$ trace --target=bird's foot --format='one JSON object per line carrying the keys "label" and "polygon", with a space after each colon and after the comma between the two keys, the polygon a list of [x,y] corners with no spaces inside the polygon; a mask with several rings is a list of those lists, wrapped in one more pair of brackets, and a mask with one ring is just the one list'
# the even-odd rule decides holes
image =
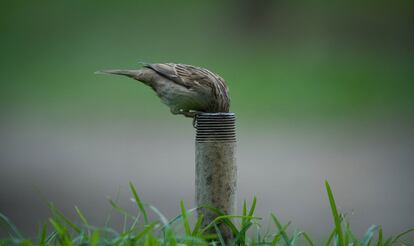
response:
{"label": "bird's foot", "polygon": [[192,124],[194,128],[196,128],[197,122],[197,115],[203,112],[197,111],[192,111],[194,110],[186,111],[182,110],[181,113],[181,114],[185,116],[185,117],[192,118],[193,120]]}
{"label": "bird's foot", "polygon": [[170,111],[173,115],[182,114],[181,110],[179,109],[174,108],[170,108]]}
{"label": "bird's foot", "polygon": [[187,111],[181,110],[180,114],[184,115],[186,117],[191,118],[195,118],[195,117],[197,114],[197,112],[193,111]]}
{"label": "bird's foot", "polygon": [[199,114],[203,112],[199,111],[191,110],[187,110],[171,108],[170,110],[172,114],[176,115],[180,114],[186,116],[184,117],[192,118],[193,120],[193,127],[196,128],[196,117]]}

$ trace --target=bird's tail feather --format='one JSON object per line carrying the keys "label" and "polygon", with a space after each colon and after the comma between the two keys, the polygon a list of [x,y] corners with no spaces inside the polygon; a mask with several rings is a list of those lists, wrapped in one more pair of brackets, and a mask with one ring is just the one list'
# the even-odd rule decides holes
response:
{"label": "bird's tail feather", "polygon": [[141,71],[139,70],[129,70],[113,69],[111,70],[103,70],[95,72],[95,74],[107,74],[122,75],[127,76],[133,78],[138,78],[141,73]]}

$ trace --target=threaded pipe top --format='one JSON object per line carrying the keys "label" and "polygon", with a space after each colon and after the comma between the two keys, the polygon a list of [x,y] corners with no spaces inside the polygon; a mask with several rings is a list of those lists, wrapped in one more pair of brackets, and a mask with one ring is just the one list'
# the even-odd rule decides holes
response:
{"label": "threaded pipe top", "polygon": [[221,142],[225,143],[232,142],[236,142],[235,122],[236,118],[234,113],[201,113],[196,115],[196,120],[195,124],[196,130],[196,142],[202,143],[203,142]]}

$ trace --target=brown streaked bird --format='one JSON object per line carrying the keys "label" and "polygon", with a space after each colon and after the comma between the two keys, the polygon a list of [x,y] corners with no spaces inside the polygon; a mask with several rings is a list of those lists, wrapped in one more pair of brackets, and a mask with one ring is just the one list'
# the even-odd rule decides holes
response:
{"label": "brown streaked bird", "polygon": [[197,113],[204,112],[229,112],[230,100],[228,93],[228,88],[223,78],[207,69],[190,65],[169,63],[161,63],[157,64],[144,64],[141,69],[133,70],[123,70],[119,69],[98,71],[97,73],[123,75],[139,81],[152,88],[156,93],[163,103],[170,107],[171,114],[181,114],[187,117],[194,118]]}

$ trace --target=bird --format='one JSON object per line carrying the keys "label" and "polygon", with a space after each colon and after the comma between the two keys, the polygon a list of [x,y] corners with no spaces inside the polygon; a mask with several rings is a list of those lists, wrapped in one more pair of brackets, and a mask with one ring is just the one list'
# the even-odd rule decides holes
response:
{"label": "bird", "polygon": [[97,71],[96,74],[104,74],[123,75],[141,82],[153,89],[161,101],[170,108],[170,112],[175,115],[181,115],[195,119],[198,114],[203,113],[216,113],[221,112],[228,113],[230,106],[229,90],[224,79],[217,74],[212,72],[205,68],[185,64],[167,63],[156,63],[152,64],[144,63],[140,69],[114,69]]}

